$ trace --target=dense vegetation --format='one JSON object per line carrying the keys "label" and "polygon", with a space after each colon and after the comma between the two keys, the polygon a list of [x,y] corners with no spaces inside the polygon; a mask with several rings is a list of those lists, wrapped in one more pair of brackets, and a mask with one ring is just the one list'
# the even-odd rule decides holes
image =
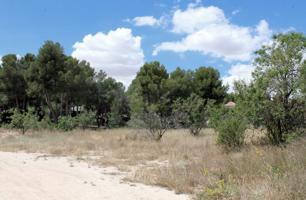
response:
{"label": "dense vegetation", "polygon": [[[263,128],[272,143],[278,145],[286,142],[294,137],[303,133],[305,122],[304,118],[306,105],[305,95],[306,89],[306,37],[298,32],[274,35],[272,43],[264,46],[255,53],[256,57],[254,63],[256,67],[251,84],[236,82],[234,94],[227,94],[228,88],[222,84],[219,72],[215,68],[209,67],[200,67],[195,70],[185,70],[178,68],[169,74],[165,67],[157,61],[144,64],[128,89],[124,88],[123,84],[107,76],[103,71],[95,72],[88,62],[80,61],[65,54],[60,44],[48,40],[40,49],[38,55],[28,54],[22,57],[11,54],[3,56],[0,71],[0,119],[1,125],[22,129],[24,133],[27,129],[44,128],[58,128],[65,131],[70,130],[76,127],[86,128],[94,126],[110,128],[126,126],[141,127],[147,128],[149,133],[154,139],[160,140],[168,128],[188,128],[193,136],[198,136],[202,128],[210,126],[216,129],[219,134],[218,142],[229,147],[239,147],[243,145],[244,133],[247,128]],[[231,109],[225,108],[224,103],[229,99],[235,100],[237,106]]]}
{"label": "dense vegetation", "polygon": [[1,123],[6,124],[11,122],[13,113],[12,108],[23,114],[29,112],[38,117],[38,121],[47,120],[54,124],[57,124],[64,119],[71,120],[70,117],[75,117],[82,113],[95,112],[95,122],[90,122],[102,127],[123,126],[129,118],[129,108],[125,94],[124,85],[109,77],[102,71],[95,73],[93,68],[85,61],[80,61],[64,54],[63,49],[58,43],[47,41],[40,49],[38,55],[28,54],[18,59],[16,55],[10,54],[2,57],[2,61],[0,73],[0,92]]}

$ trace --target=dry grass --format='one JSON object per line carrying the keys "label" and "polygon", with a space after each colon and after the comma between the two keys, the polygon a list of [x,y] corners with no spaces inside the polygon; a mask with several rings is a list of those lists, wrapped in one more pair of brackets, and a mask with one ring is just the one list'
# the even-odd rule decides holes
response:
{"label": "dry grass", "polygon": [[50,132],[46,131],[40,132],[33,132],[25,136],[13,134],[7,134],[7,130],[1,130],[0,135],[6,134],[5,138],[0,136],[0,151],[17,151],[38,152],[59,155],[73,155],[82,158],[87,158],[99,165],[113,165],[130,172],[127,180],[162,186],[172,189],[179,193],[186,193],[195,194],[200,199],[299,199],[306,199],[306,138],[302,138],[285,148],[255,145],[249,144],[239,152],[226,153],[215,144],[215,135],[212,130],[206,129],[201,137],[193,137],[183,130],[168,131],[160,143],[147,139],[141,130],[125,129],[117,129],[115,130],[93,131],[85,131],[77,130],[66,133]]}

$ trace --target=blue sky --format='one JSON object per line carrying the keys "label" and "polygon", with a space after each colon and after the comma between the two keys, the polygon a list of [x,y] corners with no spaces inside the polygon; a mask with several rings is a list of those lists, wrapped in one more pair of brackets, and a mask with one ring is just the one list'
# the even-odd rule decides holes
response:
{"label": "blue sky", "polygon": [[143,62],[158,60],[167,67],[170,72],[178,66],[187,69],[194,69],[200,66],[213,66],[219,70],[225,83],[232,84],[233,80],[240,78],[249,79],[253,68],[251,64],[253,56],[251,52],[264,43],[268,43],[271,35],[275,33],[291,30],[306,33],[305,21],[306,17],[306,1],[302,0],[229,0],[128,0],[115,0],[111,1],[91,0],[82,1],[70,0],[52,0],[47,1],[33,0],[0,0],[0,17],[2,24],[0,31],[0,56],[10,53],[22,55],[28,52],[36,53],[45,40],[59,41],[63,46],[66,53],[75,57],[88,60],[97,70],[102,69],[112,76],[128,85]]}

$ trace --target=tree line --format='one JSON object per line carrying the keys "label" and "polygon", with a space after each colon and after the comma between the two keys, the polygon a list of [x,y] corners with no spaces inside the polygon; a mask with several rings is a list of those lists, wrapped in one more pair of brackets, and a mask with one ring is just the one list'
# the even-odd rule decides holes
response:
{"label": "tree line", "polygon": [[[245,129],[250,128],[263,128],[267,136],[273,144],[281,144],[302,133],[305,125],[306,91],[306,40],[304,34],[292,32],[284,34],[278,34],[273,37],[271,43],[263,46],[255,54],[253,80],[248,84],[241,81],[235,82],[235,89],[234,93],[228,93],[228,87],[223,85],[219,71],[212,67],[200,67],[194,70],[185,70],[179,67],[171,73],[167,72],[166,67],[157,61],[147,63],[142,66],[127,90],[124,88],[123,84],[106,75],[103,71],[95,72],[88,62],[78,60],[64,54],[64,50],[59,43],[48,41],[41,47],[37,55],[27,54],[20,58],[12,54],[3,56],[0,71],[0,102],[1,124],[17,123],[14,116],[20,115],[18,119],[25,118],[29,112],[39,121],[49,120],[53,124],[58,124],[74,126],[73,118],[77,120],[84,128],[90,124],[100,127],[120,127],[128,125],[134,127],[145,127],[153,138],[160,140],[168,128],[188,128],[191,134],[197,136],[202,128],[209,126],[218,130],[218,142],[230,146],[239,146],[243,144]],[[231,109],[225,108],[223,104],[233,99],[236,103],[236,107]]]}
{"label": "tree line", "polygon": [[65,55],[63,49],[59,43],[55,43],[51,41],[47,41],[40,49],[38,55],[31,54],[29,53],[20,58],[13,54],[3,56],[0,71],[0,100],[1,122],[3,124],[10,123],[13,108],[22,113],[28,112],[29,108],[34,108],[34,114],[41,120],[46,117],[53,123],[57,123],[61,116],[75,116],[86,110],[95,112],[96,118],[95,123],[99,126],[120,126],[125,124],[129,119],[129,109],[123,84],[106,75],[103,71],[96,73],[87,61],[80,61],[70,56]]}
{"label": "tree line", "polygon": [[126,92],[123,84],[110,77],[103,71],[95,72],[88,62],[84,61],[80,61],[70,56],[65,55],[63,48],[60,44],[47,40],[39,50],[37,55],[29,53],[22,57],[18,57],[14,54],[9,54],[2,57],[2,62],[0,70],[0,94],[1,124],[9,123],[14,109],[22,113],[28,112],[29,108],[33,108],[32,110],[39,120],[47,118],[52,122],[56,124],[61,117],[69,116],[74,117],[84,112],[95,112],[95,125],[106,127],[117,127],[124,126],[130,119],[131,115],[135,116],[144,112],[153,111],[163,116],[170,116],[172,112],[173,108],[172,104],[179,100],[187,100],[193,93],[204,99],[214,99],[219,102],[222,102],[226,95],[227,88],[222,85],[219,72],[215,69],[211,67],[201,67],[194,71],[190,70],[186,71],[180,68],[169,74],[164,66],[157,61],[145,64],[138,73],[135,79]]}

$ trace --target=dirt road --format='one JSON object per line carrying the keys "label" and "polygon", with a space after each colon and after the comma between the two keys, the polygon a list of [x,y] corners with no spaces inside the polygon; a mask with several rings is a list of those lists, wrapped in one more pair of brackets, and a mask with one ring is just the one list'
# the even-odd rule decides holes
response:
{"label": "dirt road", "polygon": [[65,158],[46,157],[36,154],[12,153],[0,152],[0,199],[3,200],[88,200],[151,200],[184,200],[189,198],[185,195],[177,195],[173,192],[166,189],[152,186],[148,186],[140,184],[128,183],[122,181],[123,175],[112,175],[118,171],[114,168],[101,168],[89,166],[87,163]]}

